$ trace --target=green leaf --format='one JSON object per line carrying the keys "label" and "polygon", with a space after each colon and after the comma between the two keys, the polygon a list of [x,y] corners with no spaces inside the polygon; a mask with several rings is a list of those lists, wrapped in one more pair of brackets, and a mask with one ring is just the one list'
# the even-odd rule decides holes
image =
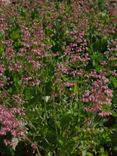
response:
{"label": "green leaf", "polygon": [[116,78],[111,76],[110,79],[115,88],[117,88],[117,79]]}
{"label": "green leaf", "polygon": [[10,33],[10,37],[12,40],[16,40],[20,38],[20,32],[17,28],[16,30],[12,30]]}
{"label": "green leaf", "polygon": [[48,156],[52,156],[52,153],[50,152],[46,155]]}
{"label": "green leaf", "polygon": [[86,156],[93,156],[93,154],[89,152],[87,152]]}
{"label": "green leaf", "polygon": [[3,45],[1,43],[0,45],[0,53],[1,55],[4,51]]}

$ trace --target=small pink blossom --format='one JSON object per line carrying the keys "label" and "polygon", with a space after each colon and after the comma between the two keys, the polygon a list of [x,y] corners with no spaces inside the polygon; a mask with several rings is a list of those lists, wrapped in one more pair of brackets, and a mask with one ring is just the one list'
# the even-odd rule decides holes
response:
{"label": "small pink blossom", "polygon": [[0,64],[0,76],[3,75],[3,74],[5,70],[4,65],[2,64]]}
{"label": "small pink blossom", "polygon": [[110,112],[101,112],[100,111],[99,116],[103,117],[107,117],[113,114]]}

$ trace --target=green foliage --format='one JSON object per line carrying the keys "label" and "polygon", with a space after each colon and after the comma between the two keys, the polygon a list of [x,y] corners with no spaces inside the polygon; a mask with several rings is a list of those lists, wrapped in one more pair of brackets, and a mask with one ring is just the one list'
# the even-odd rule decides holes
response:
{"label": "green foliage", "polygon": [[[51,156],[113,156],[109,154],[117,153],[117,125],[117,110],[117,78],[115,70],[117,70],[116,61],[116,56],[117,52],[116,47],[116,36],[115,32],[109,33],[111,27],[113,31],[116,29],[115,24],[111,24],[111,18],[106,8],[104,0],[98,0],[92,3],[92,10],[89,10],[89,14],[82,13],[77,15],[84,6],[87,10],[87,4],[77,4],[79,7],[79,12],[75,11],[78,9],[75,2],[69,0],[65,1],[46,1],[42,2],[38,1],[26,1],[26,3],[21,0],[13,10],[17,16],[8,16],[6,5],[6,16],[8,27],[0,33],[0,64],[4,65],[0,67],[0,84],[4,83],[3,87],[0,86],[0,99],[1,105],[8,107],[20,107],[25,109],[25,116],[19,117],[24,121],[26,130],[26,136],[21,141],[15,149],[4,145],[3,143],[5,136],[1,137],[0,142],[0,151],[3,156],[20,156],[27,152],[33,153],[34,150],[34,155]],[[103,75],[102,80],[106,77],[109,81],[108,85],[104,86],[98,86],[98,90],[94,98],[99,94],[102,101],[106,100],[102,96],[106,88],[108,92],[104,93],[111,98],[111,89],[113,95],[111,104],[108,103],[104,105],[94,101],[93,103],[90,99],[87,103],[83,101],[83,95],[86,90],[91,91],[95,82],[100,80],[99,75]],[[101,111],[111,113],[107,116],[99,115],[100,110],[86,111],[87,106],[94,107],[96,102],[97,106],[101,106]],[[82,28],[85,35],[83,36],[79,24],[84,24],[86,28]],[[96,71],[97,76],[90,76],[92,71]],[[4,41],[12,41],[8,45],[4,45]],[[88,24],[82,23],[85,16]],[[33,143],[37,145],[34,149],[32,148]],[[103,87],[103,92],[99,92],[101,87]],[[17,99],[15,95],[22,96]],[[87,62],[86,56],[90,58]],[[24,37],[22,31],[22,27],[24,32]],[[115,46],[110,43],[114,42]],[[111,73],[115,71],[114,75]],[[100,63],[106,63],[104,65]],[[67,50],[68,54],[65,53]]]}

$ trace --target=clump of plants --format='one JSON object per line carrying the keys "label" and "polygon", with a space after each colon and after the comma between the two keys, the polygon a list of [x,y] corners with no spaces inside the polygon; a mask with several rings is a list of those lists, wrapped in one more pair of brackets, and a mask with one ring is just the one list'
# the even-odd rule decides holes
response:
{"label": "clump of plants", "polygon": [[49,156],[112,156],[117,154],[117,141],[116,137],[117,133],[117,114],[116,107],[117,95],[117,38],[116,29],[117,31],[116,15],[111,9],[114,5],[109,8],[111,2],[98,0],[96,1],[55,1],[19,0],[21,1],[0,2],[0,77],[0,151],[2,156],[23,156],[21,155]]}

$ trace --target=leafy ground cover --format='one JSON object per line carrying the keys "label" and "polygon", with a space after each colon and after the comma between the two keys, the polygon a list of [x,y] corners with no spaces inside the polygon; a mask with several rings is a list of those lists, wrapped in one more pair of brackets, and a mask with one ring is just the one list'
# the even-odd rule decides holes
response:
{"label": "leafy ground cover", "polygon": [[2,156],[89,156],[117,156],[117,5],[116,1],[104,0],[28,0],[11,1],[3,0],[0,3],[0,152]]}

